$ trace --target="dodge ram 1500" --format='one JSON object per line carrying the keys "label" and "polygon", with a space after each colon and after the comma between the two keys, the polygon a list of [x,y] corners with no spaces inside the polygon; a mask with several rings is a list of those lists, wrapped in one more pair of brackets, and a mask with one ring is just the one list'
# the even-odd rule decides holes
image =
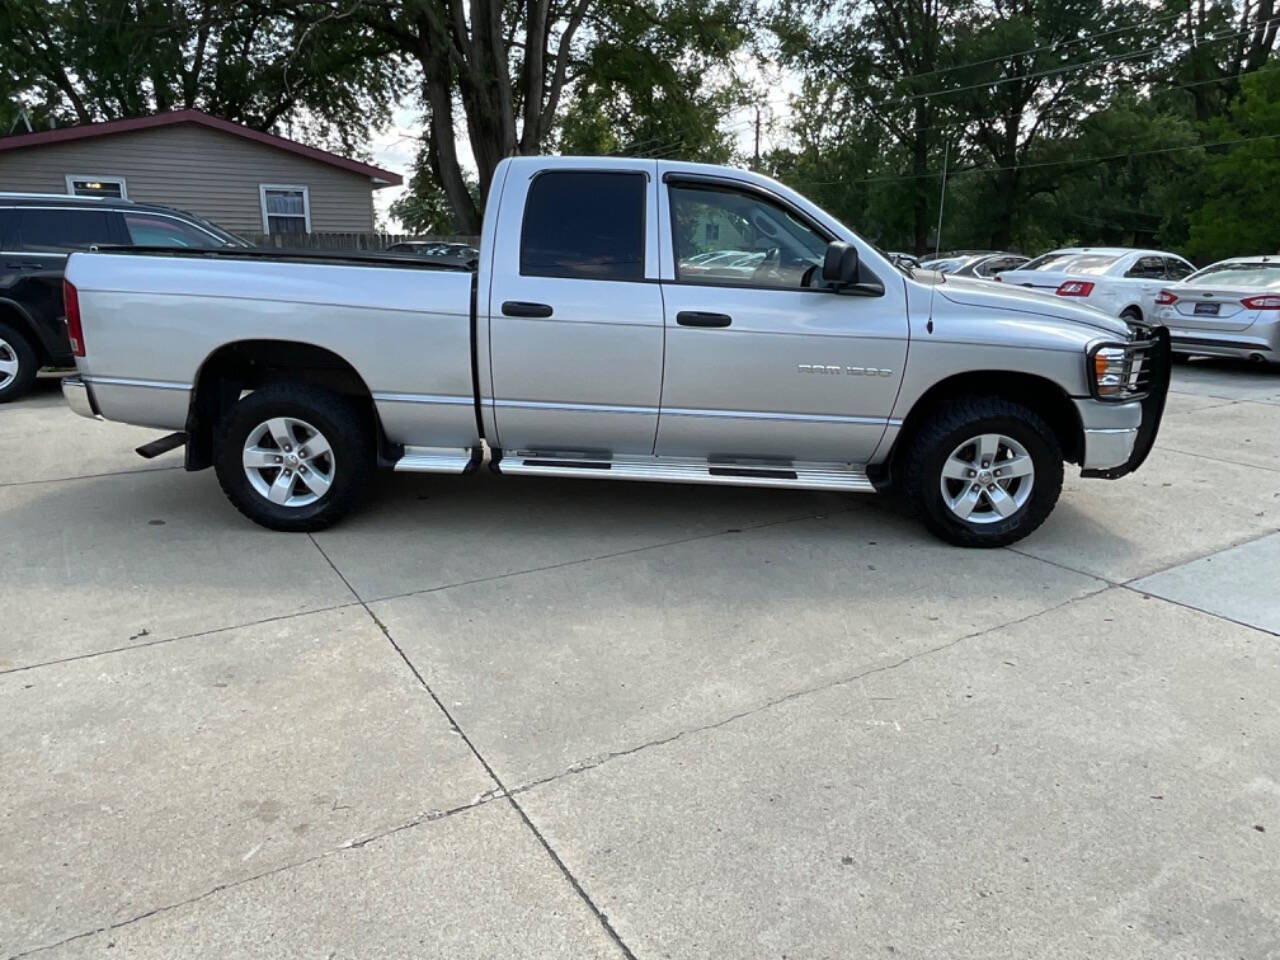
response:
{"label": "dodge ram 1500", "polygon": [[558,157],[508,159],[491,181],[477,261],[464,263],[323,253],[307,256],[267,251],[108,249],[72,254],[67,271],[66,314],[79,374],[63,384],[69,404],[81,414],[176,431],[139,452],[146,454],[184,444],[188,470],[213,466],[226,495],[249,518],[272,529],[302,531],[327,527],[354,505],[378,465],[402,471],[465,473],[487,461],[498,474],[729,484],[858,492],[895,489],[907,494],[932,532],[955,544],[993,547],[1020,539],[1041,524],[1059,497],[1065,461],[1089,477],[1115,478],[1138,468],[1151,448],[1162,416],[1169,375],[1169,334],[1041,293],[900,267],[836,219],[774,180],[742,170],[657,160]]}

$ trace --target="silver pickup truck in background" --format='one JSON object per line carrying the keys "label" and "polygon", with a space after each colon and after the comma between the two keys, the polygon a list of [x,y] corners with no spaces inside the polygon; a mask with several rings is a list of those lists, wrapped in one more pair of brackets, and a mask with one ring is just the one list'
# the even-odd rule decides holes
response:
{"label": "silver pickup truck in background", "polygon": [[1135,325],[1038,293],[900,268],[841,223],[780,183],[742,170],[654,160],[558,157],[509,159],[498,166],[488,199],[478,261],[464,265],[395,258],[249,251],[102,250],[72,255],[67,270],[67,320],[79,371],[63,387],[77,413],[178,432],[140,450],[144,455],[184,443],[187,470],[213,466],[228,497],[249,518],[272,529],[302,531],[325,528],[352,507],[378,465],[405,472],[465,473],[488,461],[499,474],[730,484],[856,492],[896,489],[908,496],[933,532],[956,545],[999,546],[1019,539],[1040,525],[1059,498],[1064,461],[1081,465],[1084,476],[1115,478],[1138,468],[1154,443],[1169,382],[1169,339],[1164,328]]}

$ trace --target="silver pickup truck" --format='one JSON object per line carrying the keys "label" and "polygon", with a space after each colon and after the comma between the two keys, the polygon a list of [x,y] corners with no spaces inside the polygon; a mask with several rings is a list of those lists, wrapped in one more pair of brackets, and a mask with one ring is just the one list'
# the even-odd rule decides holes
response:
{"label": "silver pickup truck", "polygon": [[79,413],[178,432],[138,450],[145,455],[184,444],[187,470],[213,466],[226,495],[249,518],[275,530],[308,531],[328,526],[353,506],[378,465],[402,472],[467,473],[486,461],[499,474],[661,481],[906,494],[933,532],[954,544],[996,547],[1020,539],[1042,523],[1060,495],[1064,461],[1080,465],[1084,476],[1116,478],[1140,466],[1155,440],[1169,383],[1169,339],[1162,327],[1139,327],[1039,293],[897,268],[873,245],[784,185],[742,170],[653,160],[561,157],[509,159],[498,166],[488,200],[478,261],[462,264],[398,258],[246,251],[102,250],[72,255],[67,270],[66,313],[79,373],[63,384],[69,404]]}

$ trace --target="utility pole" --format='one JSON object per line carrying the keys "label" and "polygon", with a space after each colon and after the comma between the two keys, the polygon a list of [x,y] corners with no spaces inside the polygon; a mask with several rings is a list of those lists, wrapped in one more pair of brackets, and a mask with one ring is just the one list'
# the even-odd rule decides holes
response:
{"label": "utility pole", "polygon": [[755,130],[754,153],[754,169],[758,170],[760,165],[760,144],[761,122],[761,115],[759,105],[755,109]]}

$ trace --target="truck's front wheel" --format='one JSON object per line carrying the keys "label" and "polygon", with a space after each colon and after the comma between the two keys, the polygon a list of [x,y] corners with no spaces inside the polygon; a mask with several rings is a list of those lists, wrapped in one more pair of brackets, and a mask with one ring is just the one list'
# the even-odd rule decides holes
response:
{"label": "truck's front wheel", "polygon": [[369,485],[373,464],[369,432],[353,405],[339,395],[304,385],[276,384],[255,391],[235,404],[220,424],[215,442],[214,465],[221,487],[232,502],[246,517],[268,528],[285,531],[315,531],[329,526],[342,517]]}
{"label": "truck's front wheel", "polygon": [[996,397],[969,397],[956,400],[934,413],[915,435],[909,450],[906,474],[906,487],[932,533],[956,545],[975,547],[1005,546],[1030,534],[1049,516],[1060,494],[1063,477],[1062,451],[1054,433],[1041,417],[1024,405]]}

